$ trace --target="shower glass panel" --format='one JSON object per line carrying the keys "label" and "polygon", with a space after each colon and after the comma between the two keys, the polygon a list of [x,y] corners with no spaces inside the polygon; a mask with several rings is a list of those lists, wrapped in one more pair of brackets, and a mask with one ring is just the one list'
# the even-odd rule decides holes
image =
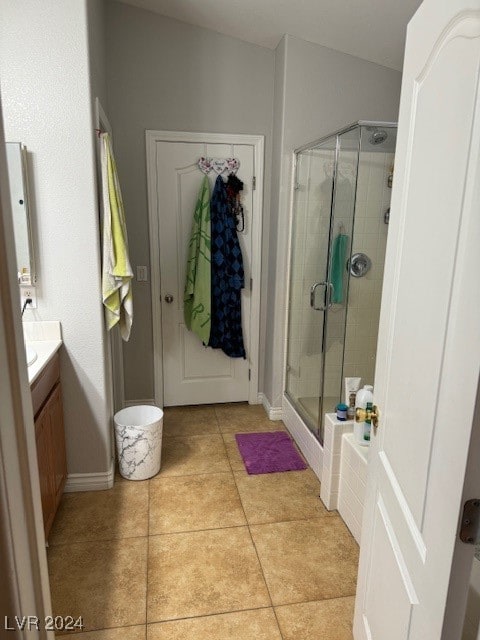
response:
{"label": "shower glass panel", "polygon": [[356,190],[360,140],[358,127],[337,136],[337,157],[331,221],[328,280],[332,285],[332,294],[328,311],[324,324],[323,375],[323,389],[320,389],[322,404],[318,427],[320,439],[323,443],[323,415],[327,412],[334,412],[339,401],[342,387],[346,321],[349,283],[350,282],[348,268],[353,232]]}
{"label": "shower glass panel", "polygon": [[306,423],[313,431],[317,432],[321,408],[320,390],[323,383],[322,349],[324,316],[330,292],[327,285],[329,244],[336,149],[336,140],[333,138],[315,148],[300,152],[297,156],[291,253],[289,316],[286,385],[287,394]]}
{"label": "shower glass panel", "polygon": [[[359,122],[297,151],[290,263],[289,314],[285,393],[297,412],[313,433],[323,442],[324,413],[335,411],[335,405],[343,399],[344,376],[362,377],[362,384],[373,383],[380,306],[397,126],[393,123]],[[368,270],[359,277],[355,267],[368,264]],[[357,253],[361,255],[358,262],[354,258]]]}

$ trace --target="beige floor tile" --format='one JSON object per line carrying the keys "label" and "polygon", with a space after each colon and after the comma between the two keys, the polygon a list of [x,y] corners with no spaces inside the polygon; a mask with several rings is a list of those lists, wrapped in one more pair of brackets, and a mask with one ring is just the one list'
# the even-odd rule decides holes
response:
{"label": "beige floor tile", "polygon": [[275,617],[273,609],[269,608],[202,617],[185,620],[173,621],[148,625],[147,640],[282,640]]}
{"label": "beige floor tile", "polygon": [[246,525],[246,520],[233,476],[230,471],[229,473],[193,475],[189,476],[164,477],[152,481],[150,487],[150,522],[149,531],[150,535],[165,533],[180,532]]}
{"label": "beige floor tile", "polygon": [[187,405],[164,407],[164,414],[180,418],[189,419],[190,416],[195,415],[206,415],[210,412],[215,412],[216,404],[204,404],[200,405]]}
{"label": "beige floor tile", "polygon": [[164,437],[177,436],[189,436],[213,434],[219,434],[218,423],[215,410],[213,405],[201,405],[192,407],[168,407],[164,409],[164,416],[163,433]]}
{"label": "beige floor tile", "polygon": [[271,421],[268,417],[262,405],[249,405],[245,403],[234,403],[236,404],[219,405],[215,405],[215,410],[217,415],[219,427],[222,433],[235,433],[255,431],[281,431],[285,430],[284,424],[280,421]]}
{"label": "beige floor tile", "polygon": [[358,560],[358,546],[340,517],[333,516],[309,520],[276,523],[250,526],[251,531],[274,605],[287,604],[353,595],[355,591]]}
{"label": "beige floor tile", "polygon": [[272,421],[267,418],[263,419],[253,419],[238,417],[234,417],[232,418],[219,420],[219,428],[221,433],[246,433],[255,432],[278,431],[286,431],[284,424],[280,421]]}
{"label": "beige floor tile", "polygon": [[[142,625],[140,626],[131,626],[112,629],[75,634],[75,640],[146,640],[146,625]],[[61,637],[67,637],[64,635],[54,634],[56,638]],[[71,634],[67,634],[71,637]]]}
{"label": "beige floor tile", "polygon": [[[358,548],[339,516],[327,513],[318,498],[319,484],[311,470],[250,476],[246,472],[233,434],[241,432],[286,430],[282,422],[271,422],[262,407],[239,404],[166,408],[161,473],[150,481],[130,482],[117,475],[113,491],[65,494],[50,537],[48,556],[54,614],[83,616],[86,630],[74,635],[81,640],[278,640],[350,640],[358,554]],[[273,597],[281,636],[265,583],[265,577]],[[256,547],[245,524],[245,509]],[[264,579],[256,551],[265,573]]]}
{"label": "beige floor tile", "polygon": [[253,475],[249,475],[244,471],[235,472],[235,478],[242,502],[249,524],[254,524],[314,518],[329,515],[320,499],[320,484],[314,473],[309,469],[302,471]]}
{"label": "beige floor tile", "polygon": [[247,527],[239,527],[198,532],[169,534],[149,538],[148,588],[148,622],[157,622],[173,619],[264,607],[271,604],[257,557]]}
{"label": "beige floor tile", "polygon": [[251,405],[246,402],[240,402],[236,403],[229,403],[221,404],[223,403],[215,404],[214,406],[216,414],[219,419],[223,419],[236,416],[240,416],[261,419],[268,417],[263,405],[259,404],[255,405]]}
{"label": "beige floor tile", "polygon": [[83,616],[85,631],[89,631],[121,626],[145,624],[146,595],[147,547],[148,537],[53,546],[48,549],[48,559],[53,609],[54,615],[79,617]]}
{"label": "beige floor tile", "polygon": [[148,482],[125,482],[115,482],[115,486],[111,490],[73,493],[64,494],[49,537],[49,545],[142,536],[148,535],[148,499],[149,487]]}
{"label": "beige floor tile", "polygon": [[228,472],[230,468],[222,436],[213,434],[208,436],[176,437],[165,438],[162,444],[162,464],[160,472],[157,478],[164,476],[174,476],[205,473]]}
{"label": "beige floor tile", "polygon": [[223,433],[222,435],[225,445],[229,462],[233,471],[245,471],[245,466],[242,458],[238,448],[234,433]]}
{"label": "beige floor tile", "polygon": [[275,609],[284,640],[353,640],[352,627],[355,597],[346,597],[344,598],[282,606]]}

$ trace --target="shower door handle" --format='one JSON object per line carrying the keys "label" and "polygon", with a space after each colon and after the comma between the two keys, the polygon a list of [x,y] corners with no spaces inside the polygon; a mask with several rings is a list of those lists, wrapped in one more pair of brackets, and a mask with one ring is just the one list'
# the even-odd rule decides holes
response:
{"label": "shower door handle", "polygon": [[310,304],[311,308],[317,311],[324,311],[327,309],[327,305],[325,302],[323,306],[318,307],[315,305],[316,293],[317,288],[321,286],[325,286],[324,300],[328,285],[328,282],[316,282],[311,286],[310,291]]}
{"label": "shower door handle", "polygon": [[[332,299],[334,292],[334,287],[332,283],[326,281],[324,282],[317,282],[312,285],[310,291],[310,306],[315,310],[320,311],[324,311],[332,307]],[[325,287],[324,297],[325,301],[323,306],[317,307],[315,304],[316,294],[316,290],[320,285]]]}
{"label": "shower door handle", "polygon": [[334,294],[334,285],[330,282],[327,283],[328,289],[328,307],[329,309],[332,307],[333,301],[332,303],[332,298]]}

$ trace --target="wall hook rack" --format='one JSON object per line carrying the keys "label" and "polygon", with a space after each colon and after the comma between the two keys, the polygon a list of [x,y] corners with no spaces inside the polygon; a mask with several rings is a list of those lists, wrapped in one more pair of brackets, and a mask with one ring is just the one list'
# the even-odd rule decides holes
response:
{"label": "wall hook rack", "polygon": [[226,172],[236,174],[240,166],[240,161],[236,158],[215,158],[202,156],[198,161],[198,168],[207,175],[213,170],[218,176]]}

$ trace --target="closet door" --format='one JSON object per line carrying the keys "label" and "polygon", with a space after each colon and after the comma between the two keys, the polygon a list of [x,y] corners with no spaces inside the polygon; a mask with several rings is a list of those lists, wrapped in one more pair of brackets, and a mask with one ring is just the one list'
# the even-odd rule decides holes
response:
{"label": "closet door", "polygon": [[[190,142],[174,142],[156,141],[156,184],[160,266],[160,291],[155,293],[161,298],[161,312],[164,394],[164,406],[242,401],[249,400],[249,369],[251,292],[250,287],[252,248],[252,217],[253,213],[252,180],[254,173],[254,147],[250,145],[210,144]],[[201,156],[224,158],[237,157],[241,165],[236,175],[245,183],[242,195],[245,217],[245,230],[238,234],[242,250],[245,273],[245,287],[242,292],[242,319],[244,343],[248,359],[228,358],[221,350],[206,348],[195,334],[187,330],[184,323],[183,302],[188,246],[191,234],[193,214],[203,175],[196,164]],[[212,171],[209,175],[212,192],[216,175]]]}

